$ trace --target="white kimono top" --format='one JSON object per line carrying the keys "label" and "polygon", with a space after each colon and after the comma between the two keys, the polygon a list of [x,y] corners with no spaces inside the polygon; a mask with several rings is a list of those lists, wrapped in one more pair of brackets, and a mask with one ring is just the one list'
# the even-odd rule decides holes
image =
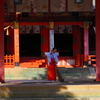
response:
{"label": "white kimono top", "polygon": [[52,58],[53,59],[54,59],[56,63],[58,62],[58,58],[56,53],[52,52],[48,52],[50,53],[46,53],[46,54],[48,61],[48,66],[50,63]]}

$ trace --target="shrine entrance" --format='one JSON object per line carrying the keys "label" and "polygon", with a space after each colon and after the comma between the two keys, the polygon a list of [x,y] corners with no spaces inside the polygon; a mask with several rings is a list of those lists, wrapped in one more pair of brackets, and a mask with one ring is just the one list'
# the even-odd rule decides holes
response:
{"label": "shrine entrance", "polygon": [[[83,58],[83,52],[80,50],[84,47],[84,39],[88,37],[84,35],[84,38],[82,34],[84,34],[85,34],[87,29],[85,28],[82,29],[82,30],[86,30],[82,33],[81,31],[81,27],[79,27],[84,25],[84,22],[54,22],[55,24],[53,29],[54,33],[52,34],[53,36],[52,40],[50,40],[50,33],[49,22],[44,22],[44,24],[40,22],[36,23],[29,23],[29,22],[26,24],[24,24],[28,26],[25,26],[21,24],[19,31],[19,53],[20,63],[19,67],[26,67],[30,68],[39,67],[46,67],[44,56],[44,53],[50,51],[50,43],[51,41],[58,50],[59,54],[59,67],[68,67],[79,66],[77,67],[83,66],[84,59],[82,58],[81,57],[81,53]],[[11,39],[13,39],[13,36],[10,36]],[[30,29],[33,28],[33,30]],[[7,56],[6,59],[8,59]],[[87,44],[86,47],[88,44],[87,42]],[[12,51],[11,53],[13,54]],[[44,25],[41,25],[42,24]],[[52,42],[53,41],[55,42]],[[83,47],[82,46],[83,44]],[[13,63],[14,65],[14,62]]]}

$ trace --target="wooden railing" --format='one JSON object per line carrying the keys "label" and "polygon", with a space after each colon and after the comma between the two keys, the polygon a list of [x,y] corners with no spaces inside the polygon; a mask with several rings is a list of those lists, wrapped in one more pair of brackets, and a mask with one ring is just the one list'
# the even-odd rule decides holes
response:
{"label": "wooden railing", "polygon": [[14,67],[14,55],[7,55],[5,56],[4,57],[4,66],[7,67],[11,67],[9,68]]}
{"label": "wooden railing", "polygon": [[87,58],[88,62],[88,66],[91,66],[96,67],[96,55],[89,55]]}
{"label": "wooden railing", "polygon": [[[7,68],[13,68],[14,66],[14,55],[7,55],[5,56],[4,57],[4,66]],[[96,55],[90,55],[87,57],[88,65],[89,66],[97,67],[96,66]],[[80,57],[79,55],[77,59],[78,59],[77,65],[79,66],[82,66],[83,64],[83,57],[85,56],[82,55]]]}

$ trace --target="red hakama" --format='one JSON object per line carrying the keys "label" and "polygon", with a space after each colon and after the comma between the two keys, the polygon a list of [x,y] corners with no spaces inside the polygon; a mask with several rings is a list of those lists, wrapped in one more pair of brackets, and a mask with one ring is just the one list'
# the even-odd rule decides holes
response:
{"label": "red hakama", "polygon": [[56,66],[54,58],[53,60],[52,58],[49,66],[48,64],[48,73],[47,71],[48,76],[48,80],[56,80]]}

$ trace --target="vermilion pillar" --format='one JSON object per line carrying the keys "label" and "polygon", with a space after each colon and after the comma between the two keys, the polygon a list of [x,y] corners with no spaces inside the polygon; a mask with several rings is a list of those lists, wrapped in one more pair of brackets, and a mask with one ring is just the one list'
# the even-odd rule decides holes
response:
{"label": "vermilion pillar", "polygon": [[100,81],[100,0],[96,0],[96,81]]}
{"label": "vermilion pillar", "polygon": [[19,66],[19,23],[17,21],[13,24],[15,24],[14,29],[14,48],[15,60],[15,65],[16,67]]}
{"label": "vermilion pillar", "polygon": [[80,43],[81,39],[81,36],[80,27],[76,25],[75,27],[74,25],[73,36],[74,40],[73,45],[73,53],[75,58],[75,62],[78,68],[79,66],[80,68],[81,63],[80,58],[81,48],[80,44],[81,46],[81,41]]}
{"label": "vermilion pillar", "polygon": [[4,83],[5,79],[4,81],[4,0],[1,0],[0,3],[0,82]]}
{"label": "vermilion pillar", "polygon": [[84,66],[85,66],[89,65],[87,63],[87,57],[89,54],[89,32],[88,28],[85,27],[84,30]]}
{"label": "vermilion pillar", "polygon": [[44,57],[45,52],[49,52],[49,29],[45,27],[41,27],[41,57]]}

